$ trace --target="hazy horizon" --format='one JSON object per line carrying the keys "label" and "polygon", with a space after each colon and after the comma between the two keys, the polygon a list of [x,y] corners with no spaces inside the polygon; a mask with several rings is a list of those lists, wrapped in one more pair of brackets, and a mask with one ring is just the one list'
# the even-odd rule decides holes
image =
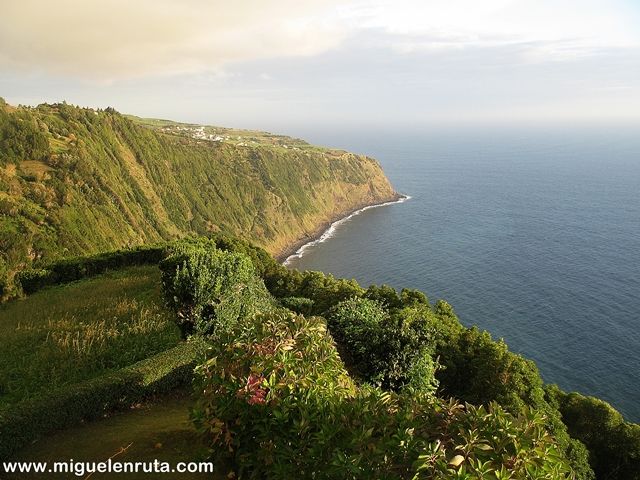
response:
{"label": "hazy horizon", "polygon": [[337,128],[424,127],[435,125],[495,125],[640,124],[640,6],[629,0],[519,0],[425,2],[414,0],[343,1],[315,0],[302,4],[288,0],[269,5],[246,0],[232,4],[195,0],[180,2],[143,0],[133,4],[120,0],[105,3],[91,0],[85,2],[25,0],[4,5],[0,33],[0,93],[10,104],[34,104],[63,101],[88,107],[113,107],[120,111],[141,116],[286,133],[317,127]]}

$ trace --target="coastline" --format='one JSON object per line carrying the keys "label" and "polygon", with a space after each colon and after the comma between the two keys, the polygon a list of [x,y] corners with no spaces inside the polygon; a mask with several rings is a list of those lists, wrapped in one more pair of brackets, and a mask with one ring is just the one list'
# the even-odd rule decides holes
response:
{"label": "coastline", "polygon": [[412,198],[408,195],[396,193],[391,199],[376,203],[361,205],[345,213],[335,216],[330,220],[322,223],[313,233],[302,238],[287,248],[281,253],[275,256],[276,260],[286,267],[291,259],[301,257],[307,249],[325,241],[332,237],[335,230],[343,223],[369,209],[381,207],[404,202]]}

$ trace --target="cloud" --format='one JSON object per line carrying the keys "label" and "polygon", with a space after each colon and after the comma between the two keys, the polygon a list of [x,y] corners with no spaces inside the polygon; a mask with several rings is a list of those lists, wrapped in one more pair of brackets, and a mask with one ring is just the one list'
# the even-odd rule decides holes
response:
{"label": "cloud", "polygon": [[400,53],[428,49],[454,49],[483,46],[496,46],[512,44],[545,44],[549,46],[545,53],[552,57],[565,58],[604,48],[619,47],[631,47],[640,45],[636,11],[621,0],[451,0],[444,1],[426,0],[378,0],[354,3],[347,11],[346,16],[359,19],[357,25],[361,28],[382,29],[396,37],[394,44]]}
{"label": "cloud", "polygon": [[[640,98],[640,49],[602,49],[598,55],[575,57],[568,61],[527,61],[528,52],[545,50],[550,47],[543,41],[492,46],[481,45],[447,49],[420,49],[401,54],[389,46],[398,36],[381,30],[368,29],[344,42],[342,47],[318,56],[251,62],[233,66],[238,75],[232,82],[218,82],[207,89],[209,101],[197,100],[204,107],[199,114],[203,120],[207,118],[207,106],[215,105],[215,111],[210,118],[222,118],[218,122],[239,125],[247,118],[273,129],[272,125],[282,122],[284,131],[296,124],[337,124],[420,125],[445,121],[516,121],[570,120],[639,119]],[[266,71],[278,73],[272,82],[259,82],[259,74]],[[242,109],[236,108],[240,101],[246,101]]]}
{"label": "cloud", "polygon": [[188,0],[182,1],[160,0],[48,0],[8,0],[3,2],[0,24],[0,65],[3,69],[37,71],[67,76],[109,80],[164,73],[169,74],[214,71],[230,61],[243,61],[270,57],[314,55],[334,47],[340,43],[347,33],[332,17],[337,0],[281,0],[274,2],[251,0]]}
{"label": "cloud", "polygon": [[639,119],[640,102],[640,50],[639,9],[628,9],[633,0],[376,0],[280,0],[276,2],[203,0],[49,0],[4,0],[0,20],[0,93],[12,102],[32,104],[63,99],[85,105],[115,106],[119,110],[143,115],[267,129],[272,125],[391,123],[419,124],[443,120],[603,118]]}
{"label": "cloud", "polygon": [[527,54],[530,60],[554,58],[561,60],[584,55],[601,48],[635,46],[640,45],[640,35],[622,0],[304,0],[281,0],[270,2],[255,0],[81,0],[4,0],[0,22],[0,68],[6,71],[32,71],[69,77],[108,81],[162,74],[221,72],[230,64],[270,58],[314,56],[337,47],[345,40],[366,31],[387,31],[390,46],[400,54],[421,50],[448,50],[514,44],[546,45],[545,50],[533,49]]}

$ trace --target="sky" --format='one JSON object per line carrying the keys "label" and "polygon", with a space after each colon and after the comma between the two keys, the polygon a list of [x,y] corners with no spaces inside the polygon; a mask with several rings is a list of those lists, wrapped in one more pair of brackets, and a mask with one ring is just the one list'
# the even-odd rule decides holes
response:
{"label": "sky", "polygon": [[285,132],[302,126],[367,127],[445,124],[619,122],[640,124],[640,3],[636,0],[306,0],[302,1],[212,0],[3,0],[0,21],[0,95],[13,105],[63,101],[88,107],[113,107],[125,113],[190,122]]}

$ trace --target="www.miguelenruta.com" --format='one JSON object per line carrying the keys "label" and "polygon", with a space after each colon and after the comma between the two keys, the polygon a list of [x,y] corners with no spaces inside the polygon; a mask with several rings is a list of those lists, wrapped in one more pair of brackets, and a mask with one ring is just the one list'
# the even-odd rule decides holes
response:
{"label": "www.miguelenruta.com", "polygon": [[158,460],[143,462],[123,461],[123,462],[108,460],[100,462],[86,461],[75,461],[71,459],[67,461],[51,462],[3,462],[3,471],[7,474],[25,475],[32,474],[67,474],[79,477],[84,477],[96,473],[113,473],[117,474],[136,473],[147,473],[151,474],[158,473],[174,474],[187,473],[214,473],[214,465],[210,462],[179,462],[175,464]]}

